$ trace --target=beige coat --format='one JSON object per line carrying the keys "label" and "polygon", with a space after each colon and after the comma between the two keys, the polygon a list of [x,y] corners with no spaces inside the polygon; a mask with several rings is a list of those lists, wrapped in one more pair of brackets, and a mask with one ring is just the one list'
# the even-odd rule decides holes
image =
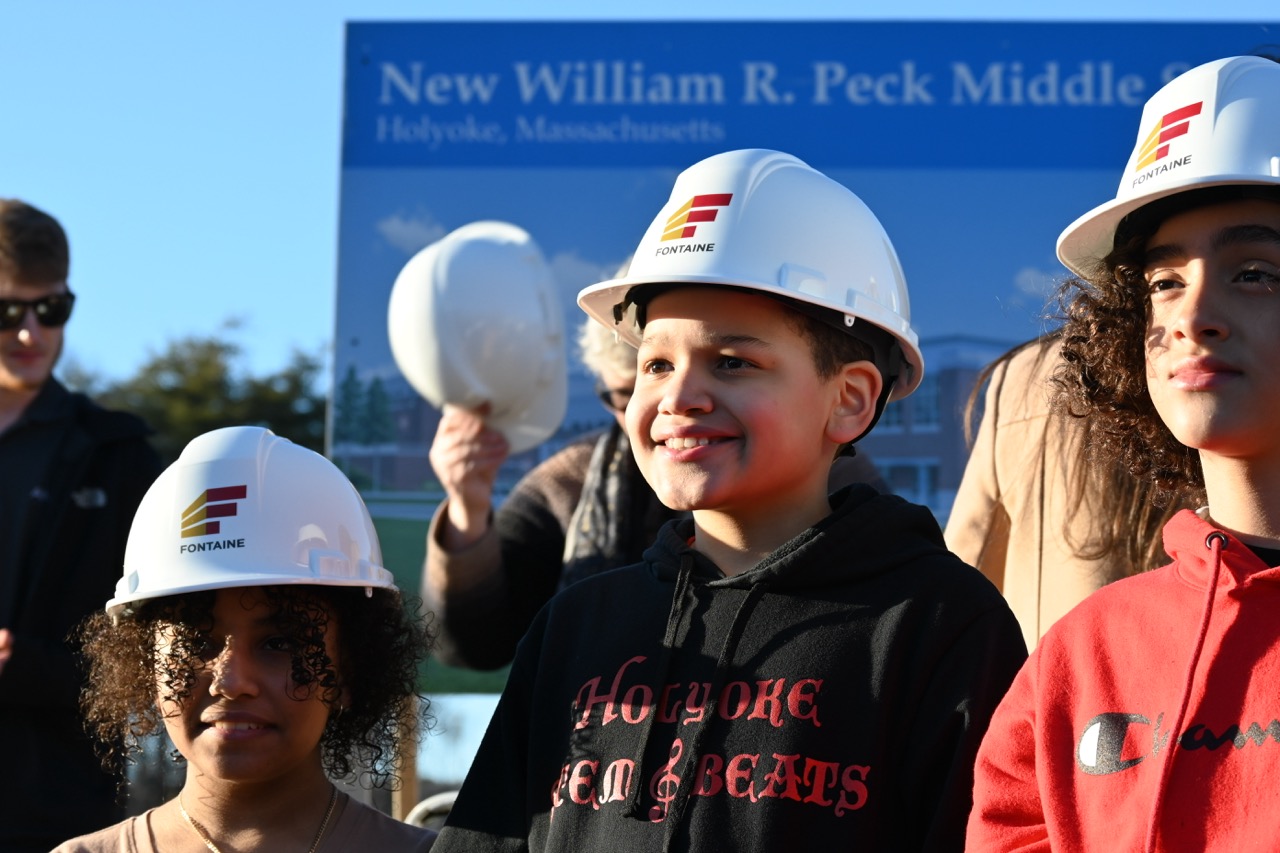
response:
{"label": "beige coat", "polygon": [[978,568],[1001,589],[1021,625],[1029,650],[1055,621],[1093,591],[1118,575],[1118,569],[1102,561],[1079,559],[1070,543],[1086,542],[1098,525],[1086,502],[1069,507],[1068,471],[1082,463],[1080,436],[1070,420],[1050,415],[1048,378],[1057,362],[1060,347],[1055,343],[1028,346],[996,369],[990,378],[980,427],[944,533],[948,546],[964,560]]}

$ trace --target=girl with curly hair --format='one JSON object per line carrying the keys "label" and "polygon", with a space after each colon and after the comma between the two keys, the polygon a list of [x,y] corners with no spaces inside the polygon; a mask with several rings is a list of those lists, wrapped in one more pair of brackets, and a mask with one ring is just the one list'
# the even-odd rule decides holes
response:
{"label": "girl with curly hair", "polygon": [[383,567],[376,532],[356,491],[332,463],[261,428],[233,427],[195,438],[146,495],[130,529],[123,576],[105,610],[89,618],[80,629],[91,677],[81,702],[91,731],[99,739],[105,764],[120,770],[143,738],[163,728],[187,765],[185,782],[175,799],[114,826],[63,843],[55,853],[307,851],[321,853],[352,850],[427,851],[435,832],[401,823],[339,792],[330,779],[397,778],[397,739],[405,734],[405,703],[416,702],[418,665],[430,645],[424,623],[406,611],[390,573]]}
{"label": "girl with curly hair", "polygon": [[1104,586],[1052,626],[1018,675],[993,718],[978,755],[967,850],[1271,850],[1280,836],[1280,812],[1263,804],[1280,758],[1280,725],[1275,686],[1280,678],[1280,383],[1280,64],[1261,57],[1232,57],[1192,68],[1157,92],[1145,106],[1139,135],[1116,198],[1077,220],[1058,240],[1058,257],[1078,276],[1063,293],[1062,365],[1054,375],[1066,414],[1089,419],[1091,445],[1161,493],[1194,502],[1167,521],[1162,536],[1172,564]]}

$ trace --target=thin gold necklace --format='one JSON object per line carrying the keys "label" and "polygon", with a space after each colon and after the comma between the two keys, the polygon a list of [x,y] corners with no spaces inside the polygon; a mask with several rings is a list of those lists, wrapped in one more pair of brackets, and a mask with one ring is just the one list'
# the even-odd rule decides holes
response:
{"label": "thin gold necklace", "polygon": [[[182,802],[181,792],[178,796],[179,812],[205,845],[213,853],[223,853],[213,841],[204,826],[189,815]],[[315,837],[310,846],[308,853],[315,853],[322,838],[335,808],[337,791],[335,787],[331,786],[331,796],[324,817]]]}

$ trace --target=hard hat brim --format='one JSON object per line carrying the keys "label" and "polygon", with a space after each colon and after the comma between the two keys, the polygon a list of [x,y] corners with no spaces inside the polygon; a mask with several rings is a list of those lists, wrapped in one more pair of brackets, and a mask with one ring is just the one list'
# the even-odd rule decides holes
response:
{"label": "hard hat brim", "polygon": [[1219,186],[1241,185],[1260,186],[1280,186],[1280,179],[1267,180],[1255,175],[1214,175],[1211,180],[1196,176],[1182,183],[1164,186],[1155,191],[1121,200],[1112,199],[1078,218],[1062,232],[1057,241],[1057,255],[1061,263],[1076,275],[1087,276],[1113,250],[1116,230],[1125,217],[1153,202],[1188,191]]}
{"label": "hard hat brim", "polygon": [[[614,306],[622,302],[631,289],[641,285],[664,284],[696,286],[700,285],[738,288],[781,297],[796,302],[802,302],[835,311],[826,301],[819,299],[808,299],[804,293],[750,279],[735,279],[723,276],[683,275],[679,276],[629,276],[607,280],[584,288],[577,296],[578,306],[593,319],[616,332],[621,340],[635,347],[640,345],[640,331],[630,324],[617,322],[614,315]],[[922,379],[924,369],[923,356],[914,332],[910,329],[895,328],[888,323],[876,323],[868,319],[864,321],[891,334],[898,342],[907,360],[913,367],[908,378],[900,382],[891,395],[894,400],[905,397],[915,390]]]}
{"label": "hard hat brim", "polygon": [[334,587],[367,587],[397,590],[392,573],[380,567],[375,567],[378,577],[374,578],[344,578],[289,576],[278,573],[227,575],[202,581],[175,584],[165,588],[149,589],[126,595],[114,597],[107,602],[105,608],[109,615],[116,616],[140,602],[167,596],[226,589],[274,586],[295,586],[300,585]]}

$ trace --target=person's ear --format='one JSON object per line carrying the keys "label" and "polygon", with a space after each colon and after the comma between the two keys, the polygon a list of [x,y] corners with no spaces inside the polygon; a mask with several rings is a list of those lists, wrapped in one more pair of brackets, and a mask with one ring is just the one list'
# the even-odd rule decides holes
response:
{"label": "person's ear", "polygon": [[864,360],[845,364],[841,367],[833,381],[837,399],[829,415],[826,433],[827,437],[833,444],[840,446],[857,439],[863,435],[874,421],[876,405],[883,387],[883,378],[872,362]]}

